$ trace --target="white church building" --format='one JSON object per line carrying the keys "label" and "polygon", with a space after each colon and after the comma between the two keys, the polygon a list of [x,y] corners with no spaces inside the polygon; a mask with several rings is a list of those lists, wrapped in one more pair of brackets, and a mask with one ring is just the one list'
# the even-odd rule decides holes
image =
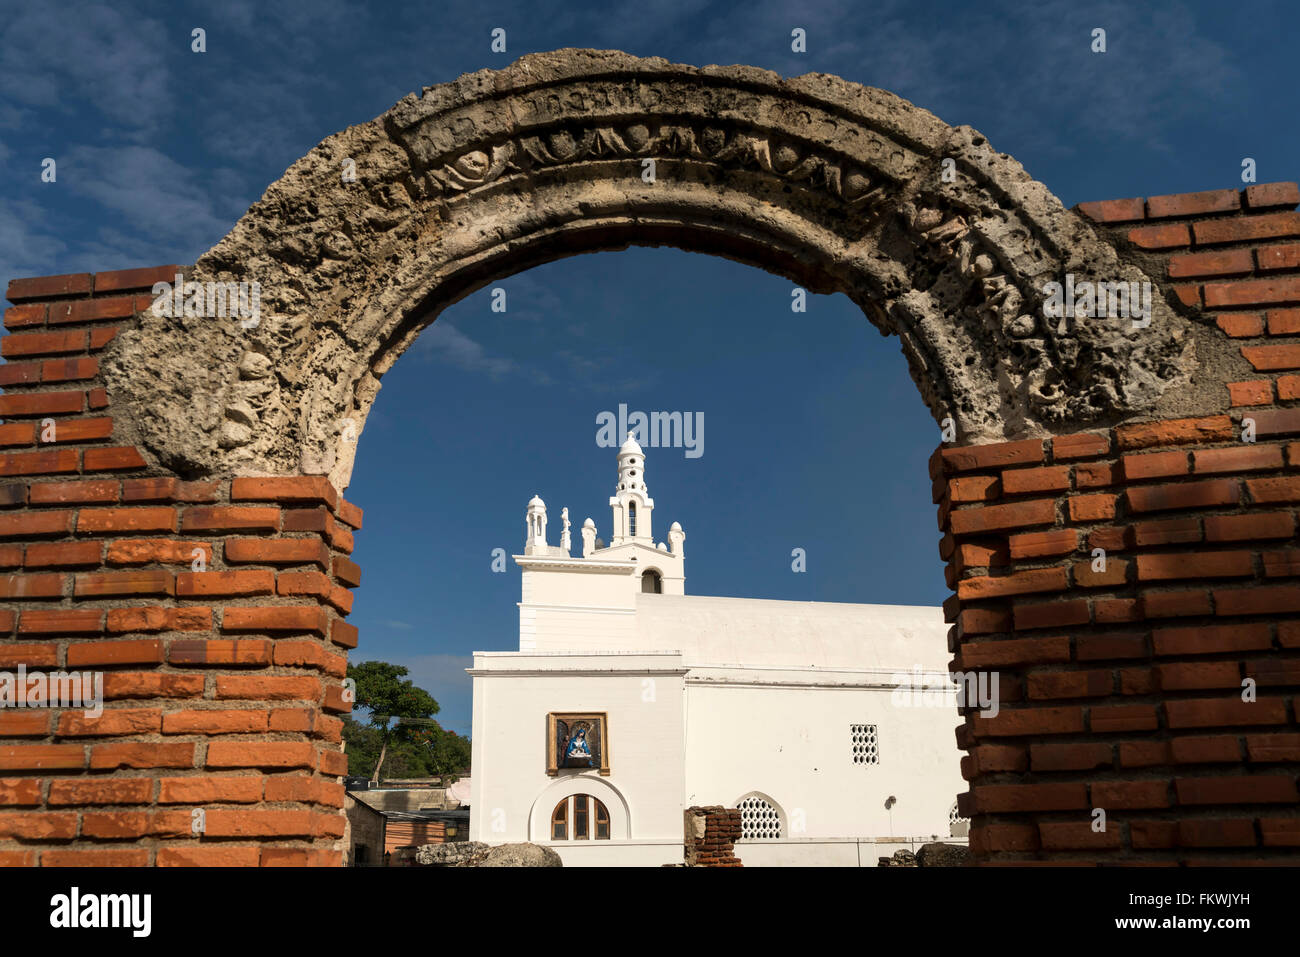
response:
{"label": "white church building", "polygon": [[470,839],[493,843],[528,841],[555,848],[566,866],[675,864],[683,862],[683,811],[690,806],[720,805],[742,809],[743,837],[734,851],[745,865],[876,865],[878,857],[936,839],[964,842],[965,824],[956,815],[955,795],[964,789],[954,731],[959,719],[952,695],[934,691],[947,679],[946,627],[940,608],[687,596],[683,529],[674,521],[663,542],[654,542],[654,503],[645,484],[645,453],[631,435],[619,451],[609,544],[601,542],[590,517],[581,527],[580,555],[572,554],[567,508],[558,546],[547,544],[547,506],[536,495],[528,504],[525,552],[513,557],[523,571],[518,651],[474,653]]}

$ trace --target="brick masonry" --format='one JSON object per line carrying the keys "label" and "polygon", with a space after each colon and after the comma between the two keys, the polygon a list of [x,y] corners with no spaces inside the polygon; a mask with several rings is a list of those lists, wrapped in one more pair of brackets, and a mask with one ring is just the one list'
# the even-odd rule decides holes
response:
{"label": "brick masonry", "polygon": [[[1132,424],[1018,442],[937,450],[930,463],[951,597],[946,606],[954,670],[999,671],[1003,710],[993,718],[968,713],[957,734],[968,791],[959,797],[960,813],[972,817],[971,849],[985,864],[1300,864],[1300,726],[1300,549],[1294,547],[1300,487],[1300,246],[1300,192],[1289,184],[1085,204],[1080,207],[1116,239],[1162,255],[1173,292],[1189,307],[1201,309],[1259,374],[1249,381],[1224,382],[1224,414]],[[1106,830],[1092,827],[1095,808],[1106,812]],[[1252,684],[1254,701],[1243,700],[1243,687]]]}
{"label": "brick masonry", "polygon": [[[955,669],[997,669],[1003,709],[996,719],[967,714],[957,732],[969,791],[959,797],[977,862],[987,864],[1300,863],[1300,702],[1300,551],[1294,547],[1300,500],[1300,198],[1294,183],[1081,205],[1111,239],[1153,258],[1175,295],[1245,358],[1255,375],[1223,384],[1222,413],[937,451],[930,463],[951,597],[945,605]],[[105,673],[106,710],[98,721],[58,710],[0,710],[0,865],[338,865],[342,858],[341,678],[358,632],[344,621],[361,574],[349,557],[362,515],[323,477],[190,479],[148,462],[129,440],[134,424],[117,421],[98,366],[99,353],[148,303],[149,286],[176,273],[169,267],[15,280],[9,287],[0,409],[0,670],[91,669]],[[703,821],[703,835],[688,838],[688,862],[737,866],[738,810],[691,808]],[[1106,811],[1106,831],[1091,829],[1094,808]],[[193,833],[194,810],[204,810],[203,835]],[[1255,685],[1256,700],[1241,700],[1246,678]]]}
{"label": "brick masonry", "polygon": [[[341,863],[344,756],[340,750],[347,650],[357,644],[356,628],[345,623],[361,573],[349,557],[362,516],[323,477],[258,478],[192,481],[148,467],[136,448],[116,438],[121,431],[99,377],[97,354],[135,312],[148,307],[151,283],[176,275],[168,268],[18,280],[9,285],[0,416],[0,669],[102,671],[106,709],[97,721],[73,711],[0,709],[0,865],[336,865]],[[202,834],[194,833],[196,808],[204,810]]]}
{"label": "brick masonry", "polygon": [[743,867],[742,861],[734,854],[734,846],[743,833],[740,809],[711,806],[706,807],[692,806],[684,812],[686,840],[685,847],[685,864],[689,867]]}

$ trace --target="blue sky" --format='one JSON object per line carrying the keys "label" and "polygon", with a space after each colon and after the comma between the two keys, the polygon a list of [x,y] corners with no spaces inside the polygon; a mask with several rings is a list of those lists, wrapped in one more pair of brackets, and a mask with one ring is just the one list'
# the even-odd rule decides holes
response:
{"label": "blue sky", "polygon": [[[1300,11],[1293,3],[981,3],[957,10],[946,4],[914,2],[564,3],[539,14],[533,2],[459,6],[341,2],[37,3],[0,1],[0,282],[20,276],[195,261],[295,159],[332,133],[380,114],[408,92],[531,52],[569,46],[611,48],[693,64],[748,63],[791,75],[822,71],[895,92],[951,123],[973,125],[1070,205],[1086,200],[1238,186],[1242,158],[1255,158],[1260,182],[1300,178],[1294,59]],[[659,538],[674,519],[686,528],[688,592],[792,599],[939,604],[946,596],[925,462],[938,439],[894,341],[882,339],[844,296],[812,297],[806,315],[790,313],[790,282],[723,260],[660,248],[571,258],[501,280],[509,310],[493,314],[486,289],[448,309],[387,376],[363,436],[349,497],[367,511],[356,554],[365,574],[352,619],[362,630],[357,657],[402,662],[441,702],[448,727],[469,731],[469,652],[515,647],[519,572],[492,573],[491,549],[520,550],[525,502],[539,492],[554,513],[567,504],[577,527],[590,514],[605,535],[615,472],[612,451],[596,447],[596,414],[625,403],[632,409],[704,413],[704,456],[688,460],[679,449],[646,450]],[[790,52],[790,30],[806,29],[808,52]],[[1107,53],[1090,53],[1090,32],[1107,29]],[[488,49],[494,27],[507,30],[507,54]],[[790,550],[807,549],[807,573],[792,573]],[[190,52],[192,28],[206,30],[207,53]],[[45,157],[57,160],[57,182],[40,182]]]}

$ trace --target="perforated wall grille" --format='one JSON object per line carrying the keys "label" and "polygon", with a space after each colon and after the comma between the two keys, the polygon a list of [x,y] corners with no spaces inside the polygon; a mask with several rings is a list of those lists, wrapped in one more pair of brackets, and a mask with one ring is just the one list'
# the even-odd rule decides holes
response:
{"label": "perforated wall grille", "polygon": [[854,764],[863,765],[875,765],[880,763],[878,745],[877,726],[865,724],[851,724],[852,755]]}
{"label": "perforated wall grille", "polygon": [[776,839],[781,838],[781,825],[779,813],[770,803],[758,796],[751,795],[742,799],[737,806],[741,810],[742,828],[741,840],[753,840]]}

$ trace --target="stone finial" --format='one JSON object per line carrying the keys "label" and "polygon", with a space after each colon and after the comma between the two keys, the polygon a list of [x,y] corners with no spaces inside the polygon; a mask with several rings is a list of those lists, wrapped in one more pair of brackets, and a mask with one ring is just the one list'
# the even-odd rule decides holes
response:
{"label": "stone finial", "polygon": [[668,535],[669,550],[671,554],[680,558],[684,558],[684,544],[685,534],[678,522],[674,522],[670,528]]}
{"label": "stone finial", "polygon": [[547,515],[544,501],[535,494],[528,504],[526,519],[526,537],[525,554],[532,554],[538,551],[545,552],[547,547],[546,536]]}

